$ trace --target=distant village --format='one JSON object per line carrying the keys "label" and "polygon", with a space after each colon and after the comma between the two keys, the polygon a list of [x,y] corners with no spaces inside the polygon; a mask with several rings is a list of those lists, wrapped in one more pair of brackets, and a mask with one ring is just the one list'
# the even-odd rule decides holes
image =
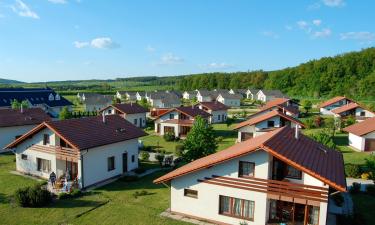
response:
{"label": "distant village", "polygon": [[[348,146],[354,153],[375,152],[375,113],[360,103],[344,96],[337,96],[315,105],[290,98],[279,90],[247,89],[178,91],[174,90],[142,92],[130,91],[118,91],[114,96],[87,92],[77,93],[76,100],[88,114],[81,114],[72,118],[61,118],[63,111],[73,112],[76,105],[50,88],[2,88],[0,92],[0,145],[3,152],[10,152],[15,155],[16,173],[48,180],[47,188],[52,194],[69,193],[74,189],[87,190],[109,183],[140,170],[141,160],[159,161],[164,166],[171,166],[171,170],[154,180],[154,184],[163,184],[170,187],[170,207],[162,215],[174,219],[189,218],[199,221],[207,221],[212,224],[240,224],[244,221],[250,224],[300,224],[323,225],[337,215],[351,213],[345,204],[335,204],[335,195],[347,192],[348,188],[342,153],[308,136],[302,131],[321,126],[322,121],[332,120],[333,131],[345,132]],[[189,137],[199,120],[206,124],[203,128],[221,123],[237,134],[235,140],[226,148],[180,165],[182,154],[173,149],[168,157],[154,152],[147,153],[145,144],[140,139],[151,134],[158,138],[157,144],[170,140],[181,141],[199,137]],[[233,112],[241,112],[249,106],[254,111],[235,117]],[[312,107],[316,108],[315,117],[307,118]],[[143,170],[139,173],[150,173],[154,171]]]}

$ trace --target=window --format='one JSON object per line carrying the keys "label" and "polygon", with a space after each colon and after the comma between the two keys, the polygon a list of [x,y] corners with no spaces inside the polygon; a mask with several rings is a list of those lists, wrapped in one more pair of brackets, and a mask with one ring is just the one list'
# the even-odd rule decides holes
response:
{"label": "window", "polygon": [[137,125],[137,119],[134,119],[134,125]]}
{"label": "window", "polygon": [[241,177],[252,177],[254,176],[255,168],[255,163],[251,162],[240,161],[239,163],[239,167],[238,176]]}
{"label": "window", "polygon": [[286,177],[288,178],[295,179],[302,179],[302,172],[299,170],[298,170],[295,168],[289,165],[287,167],[287,173]]}
{"label": "window", "polygon": [[112,110],[110,108],[108,111],[108,114],[112,114]]}
{"label": "window", "polygon": [[48,134],[44,134],[43,137],[43,145],[47,145],[50,144],[50,139]]}
{"label": "window", "polygon": [[25,154],[21,154],[21,159],[23,160],[27,160],[27,155]]}
{"label": "window", "polygon": [[37,159],[37,170],[41,172],[48,173],[50,172],[51,168],[51,161],[49,160],[38,158]]}
{"label": "window", "polygon": [[198,198],[198,191],[190,189],[184,189],[184,196],[194,198]]}
{"label": "window", "polygon": [[55,100],[60,100],[60,96],[61,95],[57,94],[56,93]]}
{"label": "window", "polygon": [[108,157],[107,162],[108,160],[108,171],[111,171],[115,169],[115,158],[113,155],[112,157]]}
{"label": "window", "polygon": [[220,121],[221,117],[222,116],[218,115],[218,121]]}
{"label": "window", "polygon": [[267,121],[267,126],[270,127],[274,127],[275,125],[275,121]]}
{"label": "window", "polygon": [[169,114],[169,118],[172,119],[174,119],[174,114]]}
{"label": "window", "polygon": [[319,207],[312,206],[308,206],[308,222],[306,223],[313,225],[317,225],[319,222]]}
{"label": "window", "polygon": [[365,116],[365,111],[361,111],[360,114],[360,116]]}
{"label": "window", "polygon": [[255,202],[253,201],[236,198],[229,197],[225,196],[220,196],[219,199],[219,214],[220,214],[233,217],[240,218],[253,221],[254,219],[254,214]]}
{"label": "window", "polygon": [[132,155],[131,157],[131,161],[134,162],[135,162],[135,155]]}

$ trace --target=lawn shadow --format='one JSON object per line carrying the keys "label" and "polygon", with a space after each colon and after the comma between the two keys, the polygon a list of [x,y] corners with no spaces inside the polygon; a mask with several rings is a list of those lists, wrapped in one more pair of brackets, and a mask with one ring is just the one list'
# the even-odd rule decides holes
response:
{"label": "lawn shadow", "polygon": [[103,201],[87,200],[82,199],[78,198],[71,198],[73,199],[69,199],[57,200],[51,204],[44,208],[71,208],[90,207],[97,207],[104,204],[105,203],[109,202],[104,200]]}
{"label": "lawn shadow", "polygon": [[216,137],[217,136],[221,136],[225,138],[233,138],[237,137],[237,132],[233,130],[215,130]]}
{"label": "lawn shadow", "polygon": [[334,143],[339,146],[348,146],[349,142],[348,144],[348,137],[346,136],[335,136],[334,139]]}
{"label": "lawn shadow", "polygon": [[6,195],[2,193],[0,193],[0,204],[5,204],[9,202],[9,200],[7,196],[8,195]]}

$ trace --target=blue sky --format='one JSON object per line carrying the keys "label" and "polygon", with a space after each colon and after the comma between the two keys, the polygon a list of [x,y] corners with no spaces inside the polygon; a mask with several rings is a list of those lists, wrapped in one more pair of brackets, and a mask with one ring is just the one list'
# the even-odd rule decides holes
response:
{"label": "blue sky", "polygon": [[272,1],[250,0],[191,0],[187,1],[171,0],[140,0],[134,1],[112,0],[0,0],[0,78],[14,79],[29,82],[59,80],[94,79],[107,79],[119,77],[155,75],[159,76],[221,71],[273,70],[297,65],[311,59],[334,55],[373,46],[375,42],[375,13],[375,1],[371,0],[306,0]]}

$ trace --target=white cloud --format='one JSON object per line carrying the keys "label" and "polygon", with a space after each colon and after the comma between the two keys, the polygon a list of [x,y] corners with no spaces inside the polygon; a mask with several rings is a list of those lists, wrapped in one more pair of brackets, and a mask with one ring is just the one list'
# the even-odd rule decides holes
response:
{"label": "white cloud", "polygon": [[90,47],[100,49],[111,49],[118,48],[121,46],[117,43],[112,41],[112,39],[108,37],[100,37],[92,40],[90,42],[86,41],[82,42],[83,41],[77,41],[73,42],[73,45],[77,48],[81,48]]}
{"label": "white cloud", "polygon": [[320,8],[321,6],[322,5],[318,2],[314,3],[308,6],[307,9],[310,10],[316,10]]}
{"label": "white cloud", "polygon": [[318,19],[316,19],[311,22],[316,26],[320,26],[322,22],[322,20]]}
{"label": "white cloud", "polygon": [[263,34],[261,35],[275,39],[278,39],[279,37],[280,36],[276,33],[271,31],[264,31],[260,33]]}
{"label": "white cloud", "polygon": [[329,28],[324,28],[326,29],[323,29],[319,31],[314,32],[314,33],[312,37],[317,38],[323,38],[331,36],[332,32]]}
{"label": "white cloud", "polygon": [[73,43],[76,48],[82,48],[90,46],[90,43],[88,42],[82,42],[76,41]]}
{"label": "white cloud", "polygon": [[36,12],[32,11],[30,7],[25,4],[25,3],[20,0],[16,0],[15,4],[11,6],[12,10],[20,16],[25,17],[27,17],[35,19],[39,19],[39,17]]}
{"label": "white cloud", "polygon": [[367,31],[364,31],[360,32],[352,32],[342,33],[340,34],[341,40],[354,40],[358,41],[362,44],[370,44],[374,42],[375,40],[375,33],[372,33]]}
{"label": "white cloud", "polygon": [[157,49],[149,45],[146,47],[146,51],[151,52],[155,52],[156,50]]}
{"label": "white cloud", "polygon": [[234,67],[232,64],[230,64],[223,62],[219,63],[215,62],[213,62],[206,65],[201,66],[204,68],[213,69],[226,69]]}
{"label": "white cloud", "polygon": [[306,21],[300,20],[302,21],[298,21],[297,24],[300,29],[306,29],[309,25]]}
{"label": "white cloud", "polygon": [[184,62],[184,59],[175,55],[172,53],[169,53],[162,55],[160,59],[160,62],[156,64],[163,65],[167,65],[180,64]]}
{"label": "white cloud", "polygon": [[322,0],[324,5],[325,5],[329,7],[341,7],[345,5],[345,4],[344,0]]}
{"label": "white cloud", "polygon": [[48,2],[50,2],[54,4],[65,4],[68,2],[65,0],[48,0]]}
{"label": "white cloud", "polygon": [[289,25],[287,25],[286,24],[285,29],[291,31],[289,30],[293,30],[293,26]]}

